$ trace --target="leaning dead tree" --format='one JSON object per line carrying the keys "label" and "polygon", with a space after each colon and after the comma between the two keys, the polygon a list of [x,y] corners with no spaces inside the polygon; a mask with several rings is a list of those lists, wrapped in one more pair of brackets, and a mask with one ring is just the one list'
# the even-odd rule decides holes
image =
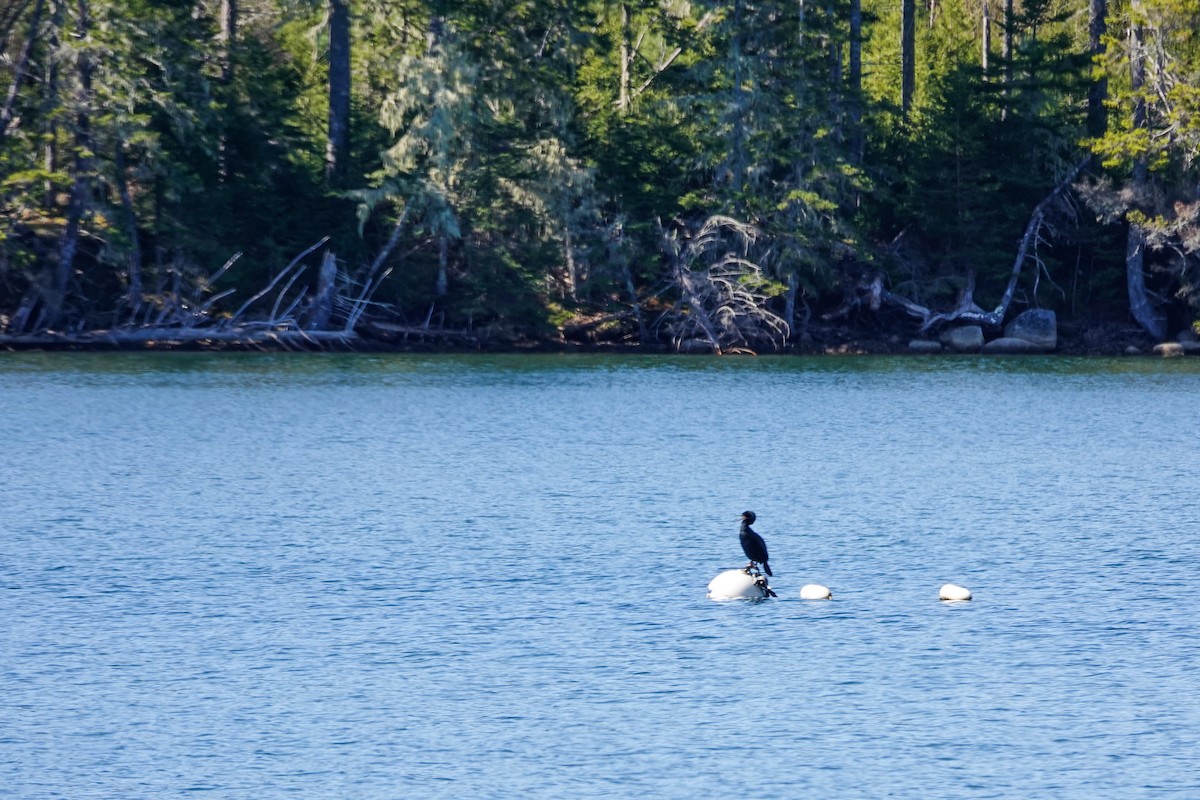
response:
{"label": "leaning dead tree", "polygon": [[973,272],[968,275],[967,282],[952,310],[937,312],[919,303],[890,291],[884,287],[882,274],[876,271],[862,274],[856,278],[856,286],[841,309],[832,316],[844,315],[851,306],[865,304],[874,311],[884,304],[899,308],[920,322],[919,330],[923,333],[937,326],[953,322],[978,325],[993,331],[1001,326],[1014,296],[1021,275],[1027,263],[1032,260],[1040,271],[1043,267],[1036,253],[1038,245],[1046,240],[1046,235],[1051,232],[1051,217],[1053,212],[1068,207],[1069,194],[1074,182],[1090,161],[1090,156],[1077,163],[1034,208],[1019,243],[1005,290],[997,306],[989,312],[977,305],[974,298],[975,277]]}
{"label": "leaning dead tree", "polygon": [[697,345],[716,354],[748,352],[765,344],[775,348],[781,347],[790,333],[787,322],[766,308],[767,297],[762,290],[766,283],[759,265],[747,257],[758,233],[755,228],[728,217],[715,215],[708,218],[694,231],[682,225],[662,233],[662,246],[669,265],[669,278],[680,298],[659,320],[667,324],[676,350],[692,349]]}

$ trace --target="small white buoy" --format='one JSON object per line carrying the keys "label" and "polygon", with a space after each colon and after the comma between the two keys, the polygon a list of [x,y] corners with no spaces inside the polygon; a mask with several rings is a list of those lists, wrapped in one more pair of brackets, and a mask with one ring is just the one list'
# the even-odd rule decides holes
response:
{"label": "small white buoy", "polygon": [[810,600],[827,600],[832,598],[832,594],[829,588],[825,586],[817,584],[808,584],[801,587],[800,594],[801,599]]}
{"label": "small white buoy", "polygon": [[742,570],[735,569],[725,571],[716,576],[708,586],[708,598],[717,600],[740,599],[760,599],[768,596],[765,578],[758,576],[753,576]]}
{"label": "small white buoy", "polygon": [[939,593],[939,599],[949,601],[967,601],[972,599],[972,594],[969,589],[953,584],[948,583],[941,587]]}

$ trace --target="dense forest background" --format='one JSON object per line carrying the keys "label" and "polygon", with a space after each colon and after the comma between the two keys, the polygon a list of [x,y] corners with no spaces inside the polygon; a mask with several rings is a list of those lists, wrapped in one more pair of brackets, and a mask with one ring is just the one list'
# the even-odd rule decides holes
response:
{"label": "dense forest background", "polygon": [[1122,330],[1160,341],[1192,326],[1200,308],[1200,0],[578,0],[0,0],[0,324],[10,336],[52,331],[269,328],[282,331],[440,331],[491,343],[570,338],[728,351],[821,344],[834,326],[863,336],[907,338],[962,320],[994,327],[1020,309],[1046,308],[1074,330]]}

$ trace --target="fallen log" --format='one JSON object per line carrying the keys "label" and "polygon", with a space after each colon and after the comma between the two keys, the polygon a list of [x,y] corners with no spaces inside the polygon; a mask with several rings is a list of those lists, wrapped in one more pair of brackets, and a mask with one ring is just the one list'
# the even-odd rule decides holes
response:
{"label": "fallen log", "polygon": [[151,326],[141,328],[96,330],[71,333],[48,331],[32,334],[0,335],[0,347],[11,349],[119,348],[134,347],[147,349],[192,346],[244,347],[266,349],[320,349],[331,346],[350,350],[361,340],[354,332],[256,329],[252,328],[176,328]]}
{"label": "fallen log", "polygon": [[393,323],[374,321],[368,321],[359,325],[357,329],[363,336],[386,341],[406,340],[409,336],[424,339],[442,339],[457,340],[465,343],[478,344],[478,336],[471,332],[422,326],[401,325]]}

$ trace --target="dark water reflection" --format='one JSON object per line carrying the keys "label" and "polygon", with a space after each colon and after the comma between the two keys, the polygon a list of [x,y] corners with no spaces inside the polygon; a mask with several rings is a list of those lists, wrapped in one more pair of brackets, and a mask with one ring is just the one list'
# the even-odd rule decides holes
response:
{"label": "dark water reflection", "polygon": [[[1059,359],[728,359],[362,356],[152,356],[7,356],[0,363],[0,525],[0,797],[37,798],[290,797],[791,797],[814,791],[830,797],[1196,798],[1200,704],[1195,477],[1200,361]],[[737,516],[753,507],[771,550],[780,600],[756,604],[707,602],[703,588],[718,570],[738,565]],[[973,603],[939,604],[936,587],[950,580],[973,588]],[[832,603],[799,602],[799,586],[813,580],[833,587]]]}

